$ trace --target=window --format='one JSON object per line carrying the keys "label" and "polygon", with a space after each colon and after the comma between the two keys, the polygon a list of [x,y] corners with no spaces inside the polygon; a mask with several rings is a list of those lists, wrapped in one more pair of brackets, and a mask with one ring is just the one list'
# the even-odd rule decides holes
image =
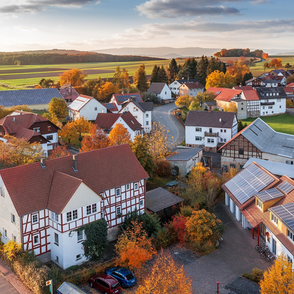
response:
{"label": "window", "polygon": [[58,246],[59,246],[59,235],[56,233],[54,233],[54,244]]}
{"label": "window", "polygon": [[243,110],[243,108],[240,109]]}
{"label": "window", "polygon": [[223,142],[223,138],[221,138],[220,141]]}
{"label": "window", "polygon": [[72,220],[72,212],[67,212],[67,222],[68,222]]}
{"label": "window", "polygon": [[197,141],[201,141],[202,139],[202,137],[196,136],[195,139]]}
{"label": "window", "polygon": [[287,160],[286,163],[287,164],[293,165],[293,161]]}
{"label": "window", "polygon": [[57,255],[55,258],[55,262],[59,263],[57,262],[59,262],[59,257]]}
{"label": "window", "polygon": [[270,109],[271,109],[274,107],[272,106],[267,107]]}
{"label": "window", "polygon": [[261,210],[262,208],[262,202],[258,199],[256,197],[256,204]]}
{"label": "window", "polygon": [[146,114],[146,118],[150,117],[149,116],[149,114]]}
{"label": "window", "polygon": [[149,121],[146,121],[146,125],[149,125]]}
{"label": "window", "polygon": [[287,261],[290,263],[292,263],[292,259],[287,255]]}
{"label": "window", "polygon": [[51,131],[51,126],[48,126],[47,129],[49,131]]}
{"label": "window", "polygon": [[202,128],[198,127],[196,127],[195,130],[197,132],[201,132],[202,130]]}
{"label": "window", "polygon": [[294,235],[291,231],[287,229],[287,237],[289,237],[294,243]]}
{"label": "window", "polygon": [[12,239],[15,243],[16,241],[16,235],[15,237],[12,233]]}
{"label": "window", "polygon": [[226,129],[224,129],[224,133],[226,133]]}
{"label": "window", "polygon": [[78,218],[77,210],[73,210],[73,220]]}
{"label": "window", "polygon": [[33,238],[33,242],[34,244],[38,244],[39,242],[39,235],[34,235]]}
{"label": "window", "polygon": [[13,214],[11,214],[11,222],[14,223],[15,223],[15,215]]}
{"label": "window", "polygon": [[97,204],[95,203],[96,204],[92,204],[92,213],[96,213],[97,211]]}
{"label": "window", "polygon": [[278,219],[272,212],[271,216],[271,220],[277,225],[278,225]]}
{"label": "window", "polygon": [[76,255],[76,261],[81,259],[82,258],[81,254],[77,254],[79,255]]}
{"label": "window", "polygon": [[40,132],[40,127],[35,127],[37,128],[33,128],[33,131],[38,132]]}
{"label": "window", "polygon": [[116,210],[117,215],[121,215],[121,207],[117,207]]}
{"label": "window", "polygon": [[4,188],[2,187],[0,187],[0,194],[2,197],[6,197],[5,196]]}
{"label": "window", "polygon": [[224,138],[224,142],[226,142],[226,138]]}
{"label": "window", "polygon": [[116,191],[116,196],[120,196],[120,188],[117,188]]}
{"label": "window", "polygon": [[138,188],[138,183],[135,183],[134,185],[134,189],[137,190]]}
{"label": "window", "polygon": [[95,107],[94,110],[97,111],[97,107]]}
{"label": "window", "polygon": [[60,218],[57,216],[59,215],[51,211],[51,219],[54,221],[58,222],[58,218]]}
{"label": "window", "polygon": [[48,138],[46,139],[50,141],[53,140],[53,135],[49,135],[45,138]]}
{"label": "window", "polygon": [[129,190],[130,188],[130,184],[127,184],[126,186],[126,190]]}
{"label": "window", "polygon": [[4,238],[7,238],[7,230],[3,228],[3,232]]}
{"label": "window", "polygon": [[144,206],[144,200],[140,200],[140,207]]}
{"label": "window", "polygon": [[91,205],[88,205],[87,208],[87,215],[91,214]]}
{"label": "window", "polygon": [[208,138],[207,141],[209,143],[214,143],[214,139]]}
{"label": "window", "polygon": [[231,169],[232,168],[236,168],[235,164],[230,164]]}
{"label": "window", "polygon": [[281,106],[278,107],[281,108]]}
{"label": "window", "polygon": [[220,129],[220,132],[223,132],[223,129]]}
{"label": "window", "polygon": [[83,240],[83,231],[81,230],[79,231],[77,231],[77,240],[78,242],[82,240]]}
{"label": "window", "polygon": [[239,153],[240,155],[244,155],[244,148],[239,148]]}
{"label": "window", "polygon": [[38,222],[38,216],[39,215],[35,214],[33,215],[32,216],[32,223],[34,223]]}

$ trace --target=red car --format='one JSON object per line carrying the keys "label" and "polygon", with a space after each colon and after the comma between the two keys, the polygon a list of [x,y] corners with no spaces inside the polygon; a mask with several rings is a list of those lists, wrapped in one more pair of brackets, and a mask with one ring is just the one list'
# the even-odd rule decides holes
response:
{"label": "red car", "polygon": [[105,274],[101,276],[95,276],[90,278],[89,283],[90,287],[97,289],[99,291],[104,294],[116,294],[121,293],[121,287],[119,282],[113,277],[107,274]]}

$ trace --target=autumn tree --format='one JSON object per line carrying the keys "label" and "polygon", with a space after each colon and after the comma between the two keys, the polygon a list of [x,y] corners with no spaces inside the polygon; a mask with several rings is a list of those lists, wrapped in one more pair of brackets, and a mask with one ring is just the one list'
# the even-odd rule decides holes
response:
{"label": "autumn tree", "polygon": [[14,241],[8,241],[3,247],[4,254],[6,255],[7,259],[11,261],[13,260],[20,254],[21,250],[21,245],[17,243]]}
{"label": "autumn tree", "polygon": [[205,102],[209,102],[214,101],[215,96],[213,92],[199,92],[195,97],[201,104]]}
{"label": "autumn tree", "polygon": [[153,170],[155,169],[155,165],[150,149],[149,142],[146,136],[146,135],[142,136],[136,136],[131,144],[131,148],[133,152],[139,161],[142,166],[148,174],[150,176],[154,175],[153,174]]}
{"label": "autumn tree", "polygon": [[93,125],[90,132],[90,135],[86,135],[81,142],[81,151],[86,152],[84,151],[89,151],[107,147],[110,146],[110,140],[103,130],[95,125]]}
{"label": "autumn tree", "polygon": [[182,108],[184,107],[188,109],[190,105],[194,98],[192,96],[186,95],[182,95],[184,96],[180,96],[176,99],[175,104],[177,107]]}
{"label": "autumn tree", "polygon": [[192,101],[189,107],[190,112],[192,110],[198,111],[202,110],[201,104],[197,98],[195,97]]}
{"label": "autumn tree", "polygon": [[233,62],[233,64],[227,67],[227,71],[230,75],[235,77],[235,81],[238,85],[239,84],[243,82],[244,75],[247,73],[249,73],[249,68],[247,64],[247,60],[246,59],[241,57]]}
{"label": "autumn tree", "polygon": [[39,86],[42,88],[52,88],[54,86],[54,82],[53,80],[48,78],[49,79],[42,78],[39,83]]}
{"label": "autumn tree", "polygon": [[118,92],[118,86],[113,84],[112,82],[107,81],[107,82],[100,84],[102,85],[98,88],[97,99],[100,101],[109,101],[112,95],[113,94],[117,92]]}
{"label": "autumn tree", "polygon": [[75,68],[70,70],[69,70],[60,75],[60,85],[62,86],[65,84],[70,84],[74,87],[83,85],[84,81],[84,78],[88,75],[85,73],[83,73],[83,71],[79,69]]}
{"label": "autumn tree", "polygon": [[144,294],[148,293],[157,294],[166,294],[175,293],[188,294],[192,293],[192,281],[187,275],[182,266],[179,265],[175,262],[170,253],[165,252],[162,250],[158,255],[153,263],[148,275],[144,277],[143,281],[136,291],[137,294]]}
{"label": "autumn tree", "polygon": [[141,64],[138,69],[139,70],[135,71],[133,78],[133,81],[135,85],[139,90],[140,92],[144,92],[147,91],[148,87],[147,77],[146,76],[145,65],[143,64]]}
{"label": "autumn tree", "polygon": [[228,72],[224,73],[217,70],[217,71],[212,72],[211,74],[207,76],[206,83],[206,89],[210,88],[211,87],[217,87],[232,88],[236,83],[235,76],[233,76]]}
{"label": "autumn tree", "polygon": [[114,73],[112,83],[117,86],[118,89],[122,90],[127,89],[130,87],[129,76],[128,71],[124,68],[121,70],[119,66],[117,66]]}
{"label": "autumn tree", "polygon": [[236,169],[232,167],[231,166],[227,172],[223,172],[222,175],[222,183],[225,183],[235,176],[237,173],[238,172],[237,169]]}
{"label": "autumn tree", "polygon": [[268,60],[268,55],[269,57],[268,53],[263,53],[262,56],[262,58],[266,60],[267,58]]}
{"label": "autumn tree", "polygon": [[294,83],[294,74],[292,75],[287,77],[287,84]]}
{"label": "autumn tree", "polygon": [[50,101],[48,110],[50,114],[53,114],[57,116],[57,118],[63,118],[67,116],[68,115],[67,106],[66,102],[65,102],[64,98],[54,97]]}
{"label": "autumn tree", "polygon": [[60,158],[61,157],[72,155],[72,153],[65,147],[67,146],[58,146],[52,150],[50,154],[48,159]]}
{"label": "autumn tree", "polygon": [[44,157],[43,149],[39,143],[31,143],[27,142],[24,138],[19,139],[15,137],[11,136],[5,136],[4,139],[8,141],[5,143],[0,141],[0,169],[29,164],[35,162],[40,161],[40,159]]}
{"label": "autumn tree", "polygon": [[43,114],[42,116],[47,119],[55,125],[59,127],[60,128],[62,127],[62,123],[59,120],[55,113],[46,113],[48,112],[44,113]]}
{"label": "autumn tree", "polygon": [[142,229],[142,223],[134,222],[132,226],[119,235],[117,242],[115,246],[115,250],[117,255],[117,264],[126,266],[130,267],[134,269],[140,269],[142,265],[144,265],[146,261],[150,260],[156,252],[152,244],[152,239],[147,237],[147,233]]}
{"label": "autumn tree", "polygon": [[173,227],[177,235],[178,240],[182,243],[186,241],[186,225],[187,219],[184,215],[180,214],[181,215],[176,215],[172,217],[172,221]]}
{"label": "autumn tree", "polygon": [[269,64],[269,67],[274,67],[275,69],[283,67],[282,66],[282,62],[281,58],[274,58],[276,59],[272,59]]}
{"label": "autumn tree", "polygon": [[233,102],[230,102],[226,103],[226,104],[222,106],[223,111],[228,112],[235,112],[236,114],[237,110],[237,107],[235,103]]}
{"label": "autumn tree", "polygon": [[109,136],[110,144],[113,145],[131,144],[131,137],[127,129],[120,123],[116,123],[112,130],[110,131]]}
{"label": "autumn tree", "polygon": [[220,238],[224,230],[224,227],[222,221],[218,219],[214,213],[210,213],[204,209],[196,211],[192,211],[192,216],[187,219],[186,225],[187,235],[190,240],[191,241],[199,244],[200,248],[206,244],[210,245],[214,245]]}
{"label": "autumn tree", "polygon": [[263,67],[265,72],[265,69],[270,67],[268,62],[264,62]]}
{"label": "autumn tree", "polygon": [[92,96],[90,97],[98,98],[99,89],[104,82],[99,76],[98,79],[90,79],[86,81],[85,82],[82,87],[82,93],[85,95]]}
{"label": "autumn tree", "polygon": [[270,293],[273,294],[283,294],[281,293],[294,294],[294,272],[292,268],[292,263],[288,261],[286,256],[287,255],[283,254],[278,256],[274,263],[268,270],[264,272],[263,277],[260,282],[260,289],[261,287],[260,294],[266,294]]}
{"label": "autumn tree", "polygon": [[160,123],[154,123],[156,122],[153,123],[152,132],[147,136],[150,148],[150,151],[154,159],[155,160],[159,160],[163,159],[168,155],[170,151],[169,147],[168,136],[169,131],[164,128]]}

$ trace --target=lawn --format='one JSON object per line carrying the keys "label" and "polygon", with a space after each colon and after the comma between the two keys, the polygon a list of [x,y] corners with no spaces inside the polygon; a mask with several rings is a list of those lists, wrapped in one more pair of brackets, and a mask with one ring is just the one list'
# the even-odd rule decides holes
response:
{"label": "lawn", "polygon": [[[294,135],[294,116],[292,116],[288,114],[282,114],[278,115],[261,117],[260,118],[276,131],[279,132],[290,134]],[[244,123],[247,123],[247,125],[255,120],[257,118],[249,118],[241,121]]]}

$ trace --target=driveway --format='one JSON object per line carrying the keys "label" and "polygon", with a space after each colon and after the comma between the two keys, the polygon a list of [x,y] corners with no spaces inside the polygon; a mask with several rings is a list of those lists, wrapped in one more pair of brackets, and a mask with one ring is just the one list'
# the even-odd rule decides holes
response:
{"label": "driveway", "polygon": [[177,108],[174,103],[170,103],[168,104],[162,105],[155,107],[154,106],[152,117],[153,121],[158,123],[159,122],[167,130],[169,130],[168,136],[169,140],[170,147],[173,149],[178,145],[184,141],[185,137],[184,128],[182,124],[181,124],[173,114],[173,110]]}

